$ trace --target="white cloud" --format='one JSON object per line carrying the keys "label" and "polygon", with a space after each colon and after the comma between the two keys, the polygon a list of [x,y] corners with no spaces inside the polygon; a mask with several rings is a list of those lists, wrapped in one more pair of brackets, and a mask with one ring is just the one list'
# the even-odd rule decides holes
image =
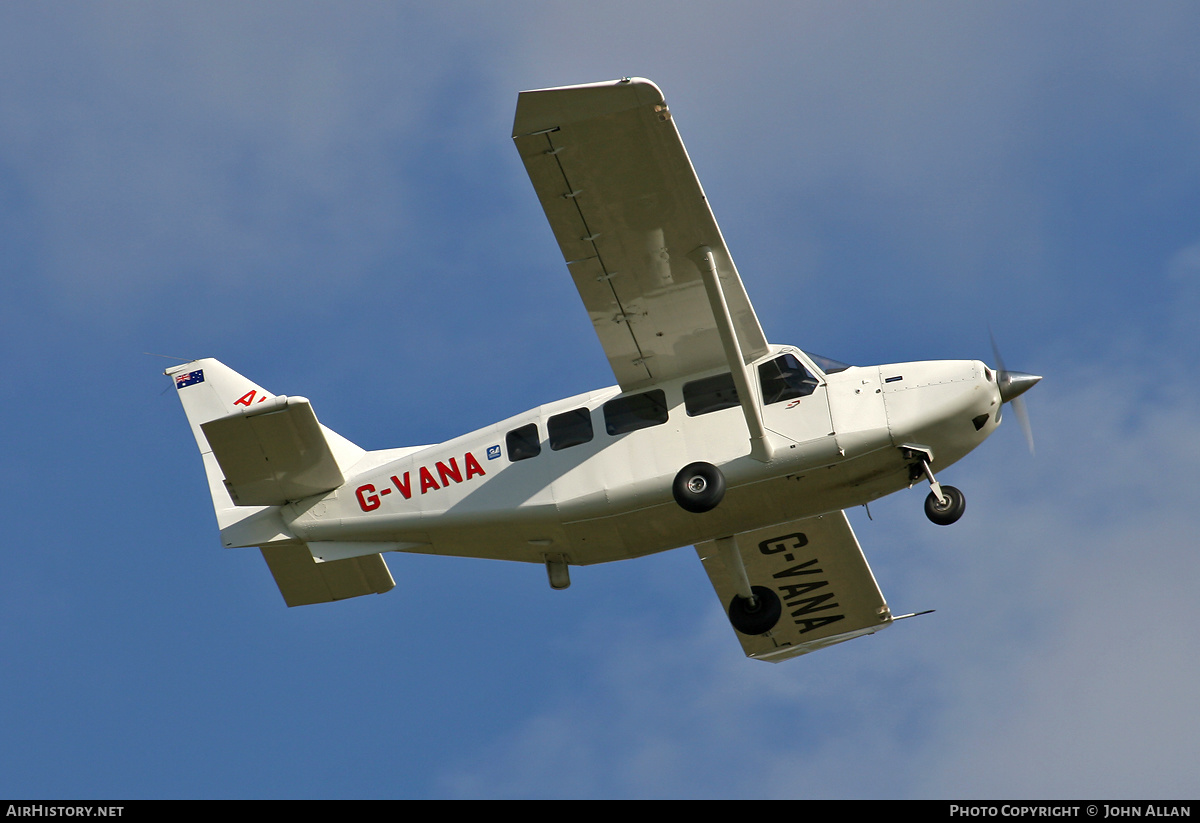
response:
{"label": "white cloud", "polygon": [[437,141],[438,108],[454,109],[453,91],[460,53],[487,55],[479,34],[457,31],[453,22],[414,7],[364,5],[353,15],[318,4],[157,5],[110,4],[75,7],[70,15],[17,15],[0,35],[9,80],[0,110],[0,134],[12,191],[19,193],[21,212],[35,217],[28,258],[18,264],[62,304],[76,311],[126,322],[147,300],[180,289],[210,288],[243,298],[269,290],[282,299],[330,283],[357,280],[394,254],[397,242],[416,233],[412,215],[428,207],[411,188],[411,176],[425,170],[417,155],[423,143]]}

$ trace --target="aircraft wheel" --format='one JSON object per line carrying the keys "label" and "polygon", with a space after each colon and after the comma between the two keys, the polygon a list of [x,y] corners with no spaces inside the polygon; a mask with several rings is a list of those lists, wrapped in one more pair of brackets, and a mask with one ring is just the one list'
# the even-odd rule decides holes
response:
{"label": "aircraft wheel", "polygon": [[726,486],[723,474],[716,466],[705,462],[696,462],[682,468],[674,480],[672,489],[675,500],[685,510],[695,513],[706,512],[716,507],[723,498]]}
{"label": "aircraft wheel", "polygon": [[932,490],[925,500],[925,512],[930,521],[939,525],[949,525],[958,521],[965,511],[965,497],[961,491],[952,486],[942,485],[941,490],[946,501],[940,503]]}
{"label": "aircraft wheel", "polygon": [[761,635],[771,630],[779,621],[782,611],[782,604],[777,594],[771,589],[759,586],[752,586],[751,590],[757,599],[755,606],[751,608],[748,600],[740,596],[735,596],[730,603],[728,613],[731,624],[738,632],[748,635]]}

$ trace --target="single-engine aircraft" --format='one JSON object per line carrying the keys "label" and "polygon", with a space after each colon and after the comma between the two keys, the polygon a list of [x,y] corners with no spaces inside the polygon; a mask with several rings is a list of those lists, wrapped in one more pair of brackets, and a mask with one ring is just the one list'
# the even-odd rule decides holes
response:
{"label": "single-engine aircraft", "polygon": [[775,662],[877,631],[894,621],[843,510],[927,482],[926,514],[935,524],[952,524],[964,513],[964,495],[933,475],[980,445],[1001,423],[1001,410],[1041,378],[970,360],[914,362],[855,368],[766,339],[659,88],[644,78],[522,92],[519,96],[512,136],[619,385],[549,403],[440,444],[367,452],[320,424],[307,398],[273,394],[212,358],[168,368],[202,455],[224,547],[259,547],[289,607],[390,591],[395,583],[382,555],[400,551],[543,563],[553,589],[568,588],[570,567],[627,559],[693,544],[747,656]]}

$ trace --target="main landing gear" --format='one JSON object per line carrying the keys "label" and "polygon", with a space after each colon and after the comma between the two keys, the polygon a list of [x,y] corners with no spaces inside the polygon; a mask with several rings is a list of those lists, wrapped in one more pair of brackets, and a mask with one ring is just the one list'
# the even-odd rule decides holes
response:
{"label": "main landing gear", "polygon": [[752,586],[752,597],[746,598],[740,595],[736,596],[730,601],[728,612],[730,622],[737,631],[747,635],[761,635],[771,630],[778,622],[782,613],[782,605],[779,597],[773,590],[760,586]]}
{"label": "main landing gear", "polygon": [[931,491],[925,500],[924,509],[929,520],[938,525],[950,525],[958,521],[965,511],[965,495],[956,487],[940,484],[934,476],[930,466],[931,454],[923,449],[905,448],[904,452],[906,457],[915,461],[912,465],[913,481],[922,476],[927,477]]}
{"label": "main landing gear", "polygon": [[768,587],[760,586],[751,586],[737,544],[736,537],[717,538],[715,543],[722,561],[738,593],[731,600],[728,607],[728,617],[733,627],[743,635],[764,635],[776,626],[782,614],[782,603],[777,593]]}
{"label": "main landing gear", "polygon": [[690,512],[701,513],[709,511],[717,506],[723,498],[726,487],[725,478],[719,468],[708,462],[696,462],[686,466],[676,475],[672,489],[674,498],[680,507]]}
{"label": "main landing gear", "polygon": [[[718,538],[715,542],[724,565],[737,592],[728,605],[728,616],[732,625],[738,632],[748,635],[760,635],[771,631],[780,620],[782,613],[782,603],[777,593],[769,587],[751,586],[735,538],[731,537]],[[686,466],[676,475],[672,488],[674,498],[680,507],[690,512],[699,513],[710,511],[720,503],[726,490],[725,478],[719,468],[707,462],[695,462]]]}

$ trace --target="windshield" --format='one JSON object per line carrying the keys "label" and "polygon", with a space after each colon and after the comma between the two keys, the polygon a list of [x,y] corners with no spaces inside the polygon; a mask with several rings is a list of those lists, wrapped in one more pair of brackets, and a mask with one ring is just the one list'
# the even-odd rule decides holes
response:
{"label": "windshield", "polygon": [[826,374],[834,374],[845,370],[852,367],[851,365],[820,355],[809,352],[805,352],[812,361]]}

